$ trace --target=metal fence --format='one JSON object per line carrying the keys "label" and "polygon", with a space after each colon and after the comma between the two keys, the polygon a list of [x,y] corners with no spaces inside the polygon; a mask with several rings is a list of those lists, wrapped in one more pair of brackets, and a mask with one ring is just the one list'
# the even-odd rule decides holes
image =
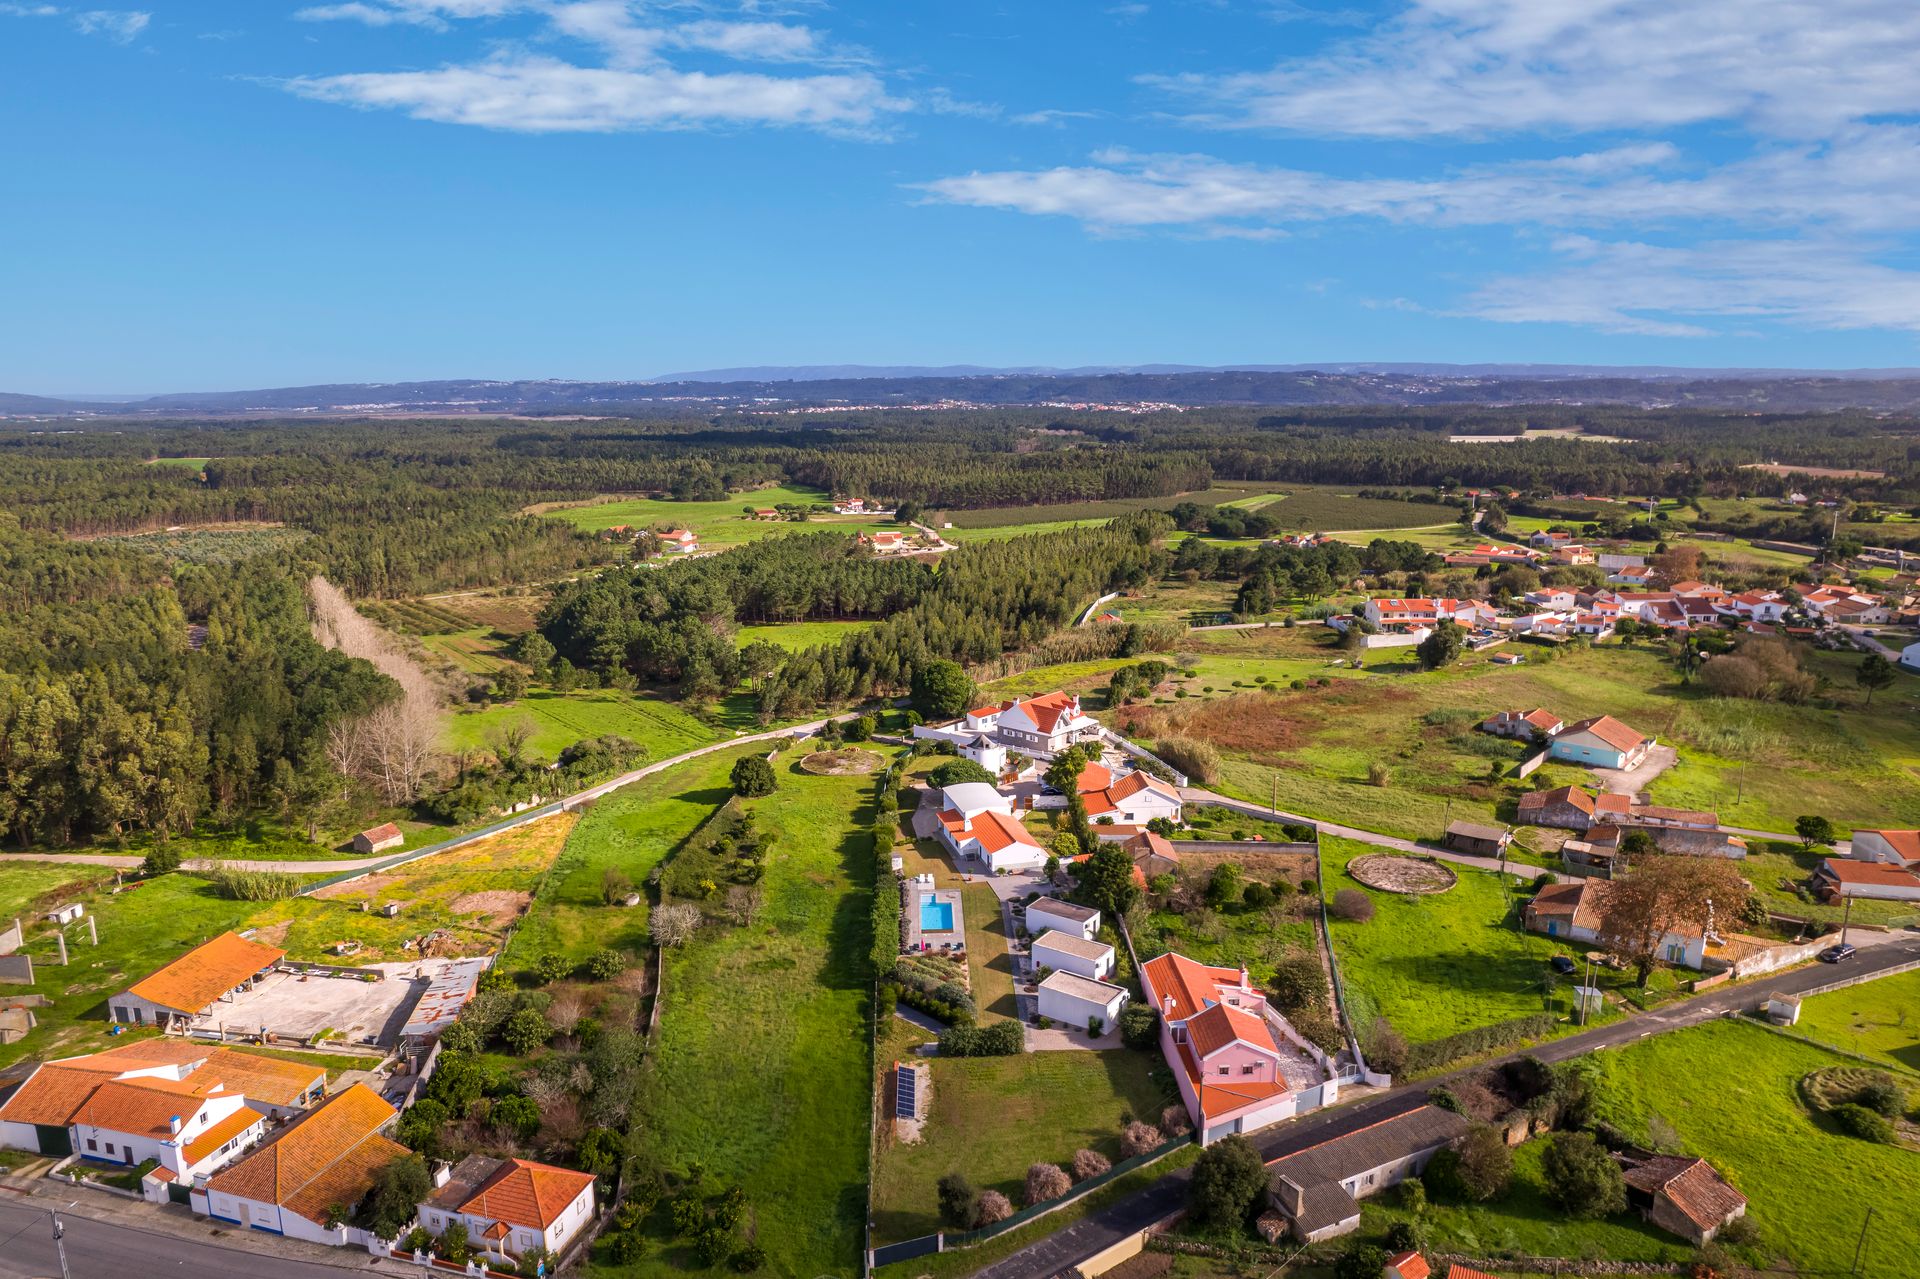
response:
{"label": "metal fence", "polygon": [[975,1230],[935,1233],[870,1249],[868,1256],[869,1268],[936,1252],[975,1246],[1074,1203],[1098,1189],[1135,1170],[1146,1166],[1196,1141],[1198,1135],[1190,1133],[1166,1142],[1150,1152],[1120,1160],[1106,1172],[1077,1183],[1068,1195],[1025,1208],[1003,1220]]}

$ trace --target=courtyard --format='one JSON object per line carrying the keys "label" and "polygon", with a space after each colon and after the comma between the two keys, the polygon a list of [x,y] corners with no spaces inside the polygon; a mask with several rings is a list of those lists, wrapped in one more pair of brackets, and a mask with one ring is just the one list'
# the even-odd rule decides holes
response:
{"label": "courtyard", "polygon": [[301,971],[299,967],[276,971],[191,1023],[191,1033],[294,1040],[312,1044],[324,1031],[326,1041],[347,1047],[385,1049],[396,1043],[422,997],[443,968],[458,965],[458,960],[372,964],[360,969]]}

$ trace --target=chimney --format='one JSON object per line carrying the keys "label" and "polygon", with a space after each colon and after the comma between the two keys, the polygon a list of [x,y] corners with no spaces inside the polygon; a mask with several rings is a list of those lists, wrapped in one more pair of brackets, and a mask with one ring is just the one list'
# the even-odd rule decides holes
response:
{"label": "chimney", "polygon": [[961,828],[963,832],[970,832],[972,829],[972,815],[963,812]]}
{"label": "chimney", "polygon": [[1170,1015],[1174,1007],[1174,997],[1170,994],[1163,996],[1162,1003],[1162,1011],[1164,1015]]}
{"label": "chimney", "polygon": [[451,1164],[444,1162],[440,1162],[435,1165],[433,1173],[433,1185],[437,1188],[446,1185],[450,1178]]}
{"label": "chimney", "polygon": [[1302,1186],[1283,1173],[1275,1178],[1273,1185],[1273,1197],[1288,1215],[1297,1218],[1303,1207],[1304,1191]]}
{"label": "chimney", "polygon": [[179,1134],[182,1124],[181,1117],[177,1114],[169,1117],[169,1126],[170,1134],[176,1136]]}

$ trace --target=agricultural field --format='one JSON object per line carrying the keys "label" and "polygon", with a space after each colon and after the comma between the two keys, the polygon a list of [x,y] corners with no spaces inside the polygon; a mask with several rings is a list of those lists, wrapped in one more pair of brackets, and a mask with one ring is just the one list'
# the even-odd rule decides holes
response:
{"label": "agricultural field", "polygon": [[739,627],[736,634],[738,645],[743,647],[755,642],[769,642],[791,651],[836,644],[843,639],[872,625],[872,621],[848,621],[826,620]]}
{"label": "agricultural field", "polygon": [[744,515],[744,507],[774,507],[778,505],[828,503],[831,496],[821,491],[784,486],[743,491],[718,501],[690,502],[648,498],[614,500],[542,511],[545,517],[559,519],[588,532],[624,525],[637,529],[680,526],[694,532],[702,549],[721,549],[779,535],[845,527],[849,532],[864,526],[891,526],[891,522],[867,516],[816,515],[804,523],[754,519]]}
{"label": "agricultural field", "polygon": [[[935,1187],[940,1177],[958,1170],[982,1190],[997,1189],[1019,1204],[1027,1167],[1036,1160],[1069,1165],[1076,1149],[1091,1148],[1117,1163],[1121,1130],[1133,1118],[1156,1124],[1163,1108],[1178,1098],[1159,1054],[1118,1048],[1110,1051],[1051,1051],[1003,1057],[931,1060],[931,1102],[921,1141],[907,1145],[883,1130],[872,1176],[874,1242],[912,1238],[941,1228]],[[917,1028],[896,1019],[882,1034],[875,1065],[883,1073],[927,1038]]]}
{"label": "agricultural field", "polygon": [[[798,751],[777,757],[778,792],[745,804],[774,840],[764,880],[762,912],[751,926],[707,926],[696,939],[666,956],[660,1032],[632,1127],[647,1157],[674,1171],[696,1162],[744,1190],[757,1242],[767,1250],[770,1273],[793,1275],[843,1274],[857,1267],[863,1229],[872,1069],[867,1030],[870,992],[867,958],[874,859],[866,829],[872,818],[873,778],[812,776],[798,767]],[[638,1266],[623,1268],[623,1275],[671,1273],[694,1266],[687,1244],[661,1237]],[[724,800],[725,758],[680,772],[680,790],[693,781],[702,799]],[[649,1228],[666,1235],[664,1203]]]}
{"label": "agricultural field", "polygon": [[1803,1001],[1797,1032],[1810,1038],[1865,1056],[1874,1057],[1896,1068],[1920,1073],[1920,972],[1908,972],[1813,997]]}
{"label": "agricultural field", "polygon": [[1188,500],[1204,506],[1230,506],[1258,510],[1298,530],[1363,529],[1395,530],[1445,522],[1452,514],[1450,508],[1430,504],[1355,497],[1350,488],[1252,481],[1224,481],[1206,490],[1155,498],[1100,500],[1061,504],[948,511],[936,517],[955,526],[945,532],[950,540],[963,541],[984,537],[1018,535],[1098,523],[1139,510],[1167,510]]}
{"label": "agricultural field", "polygon": [[203,473],[208,462],[216,459],[209,457],[156,457],[148,460],[147,465],[162,467],[175,467],[189,470],[196,473]]}
{"label": "agricultural field", "polygon": [[551,760],[575,741],[610,734],[628,737],[646,749],[646,759],[657,761],[718,740],[737,729],[756,727],[749,697],[738,697],[723,704],[719,725],[711,725],[695,717],[683,704],[652,693],[627,693],[616,690],[587,690],[564,693],[537,689],[512,702],[494,704],[484,709],[461,710],[448,718],[441,745],[447,752],[486,751],[490,737],[505,725],[517,722],[530,729],[527,746],[531,753]]}
{"label": "agricultural field", "polygon": [[1354,856],[1380,851],[1367,845],[1322,836],[1323,891],[1330,897],[1341,889],[1356,889],[1370,896],[1378,913],[1368,922],[1330,921],[1331,937],[1356,1028],[1364,1033],[1376,1016],[1385,1018],[1412,1044],[1439,1039],[1456,1032],[1551,1011],[1572,1015],[1572,997],[1562,982],[1551,978],[1546,960],[1566,947],[1520,928],[1516,911],[1530,893],[1528,882],[1457,866],[1458,883],[1446,892],[1412,897],[1363,887],[1344,870]]}
{"label": "agricultural field", "polygon": [[[296,959],[325,960],[336,941],[358,941],[362,947],[351,962],[403,961],[415,955],[404,943],[434,930],[445,934],[438,953],[472,955],[492,952],[528,905],[542,877],[558,857],[577,819],[574,813],[563,813],[391,870],[320,888],[307,896],[259,904],[248,920],[261,940],[286,950]],[[388,919],[379,909],[394,903],[400,907],[398,916]]]}

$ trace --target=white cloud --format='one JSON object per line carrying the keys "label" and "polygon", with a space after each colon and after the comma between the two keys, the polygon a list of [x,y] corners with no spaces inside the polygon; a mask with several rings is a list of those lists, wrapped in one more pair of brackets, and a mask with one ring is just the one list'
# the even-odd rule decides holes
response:
{"label": "white cloud", "polygon": [[374,27],[383,27],[398,24],[415,25],[444,30],[446,25],[437,15],[422,9],[389,7],[350,0],[350,2],[313,6],[299,10],[293,16],[296,20],[311,22],[334,21],[353,21]]}
{"label": "white cloud", "polygon": [[84,35],[99,35],[120,44],[129,43],[150,25],[151,13],[130,11],[90,10],[73,14],[74,25]]}
{"label": "white cloud", "polygon": [[1804,240],[1752,240],[1673,247],[1568,237],[1554,246],[1568,264],[1549,271],[1495,278],[1474,291],[1459,313],[1509,323],[1572,323],[1614,332],[1676,337],[1701,336],[1715,331],[1697,319],[1762,319],[1797,327],[1833,330],[1886,329],[1920,331],[1920,273],[1891,268],[1853,245]]}
{"label": "white cloud", "polygon": [[639,70],[583,67],[552,58],[514,57],[479,64],[413,72],[366,73],[295,79],[285,83],[288,90],[315,100],[404,111],[419,119],[523,132],[605,132],[753,124],[812,127],[842,133],[871,133],[883,115],[904,105],[889,98],[877,76],[859,74],[777,77],[758,74],[683,72],[664,67]]}
{"label": "white cloud", "polygon": [[1191,74],[1147,78],[1200,104],[1199,121],[1219,126],[1266,128],[1324,136],[1408,137],[1663,128],[1714,121],[1738,121],[1761,133],[1786,137],[1820,136],[1845,122],[1920,111],[1920,7],[1907,0],[1613,0],[1413,0],[1396,20],[1321,55],[1289,59],[1266,71],[1225,75]]}
{"label": "white cloud", "polygon": [[5,3],[0,3],[0,15],[20,17],[47,17],[58,16],[62,10],[52,5],[19,3],[10,1]]}

